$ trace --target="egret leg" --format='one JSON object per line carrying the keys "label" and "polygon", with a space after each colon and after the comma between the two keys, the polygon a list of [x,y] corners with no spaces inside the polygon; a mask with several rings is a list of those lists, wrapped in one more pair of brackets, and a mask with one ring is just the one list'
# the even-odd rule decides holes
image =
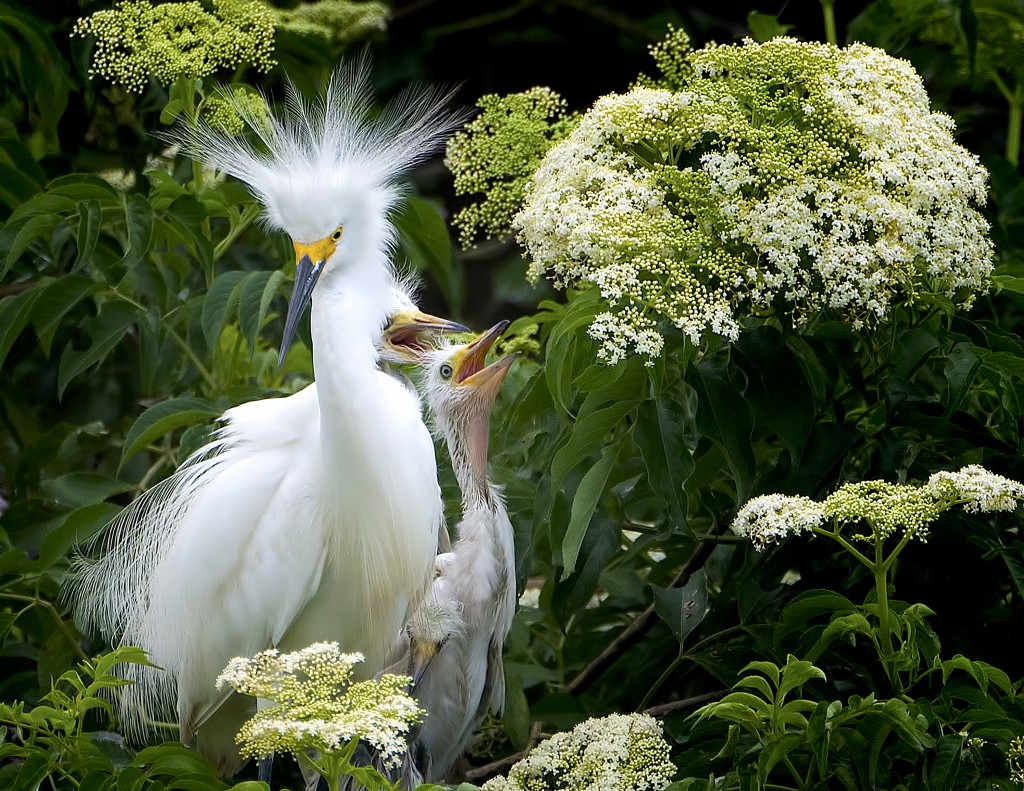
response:
{"label": "egret leg", "polygon": [[258,780],[267,783],[269,787],[270,783],[271,783],[274,755],[270,754],[259,759],[258,768]]}

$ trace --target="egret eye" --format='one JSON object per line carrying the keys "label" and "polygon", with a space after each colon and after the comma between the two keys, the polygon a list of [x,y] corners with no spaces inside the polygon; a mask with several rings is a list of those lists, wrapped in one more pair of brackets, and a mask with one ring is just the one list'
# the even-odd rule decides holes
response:
{"label": "egret eye", "polygon": [[333,241],[337,241],[341,239],[342,233],[342,227],[339,226],[334,232],[331,237]]}
{"label": "egret eye", "polygon": [[442,364],[439,370],[440,374],[443,379],[450,379],[453,373],[453,369],[450,364],[444,363],[446,364]]}

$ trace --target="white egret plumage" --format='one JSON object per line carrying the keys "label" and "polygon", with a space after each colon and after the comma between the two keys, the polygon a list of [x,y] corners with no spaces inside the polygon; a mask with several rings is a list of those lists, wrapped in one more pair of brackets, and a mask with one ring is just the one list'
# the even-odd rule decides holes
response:
{"label": "white egret plumage", "polygon": [[368,72],[364,62],[337,71],[322,102],[308,105],[293,88],[286,112],[256,118],[244,105],[236,108],[260,139],[260,149],[205,125],[193,130],[185,145],[195,158],[245,182],[264,205],[267,223],[292,237],[298,270],[281,349],[285,353],[307,301],[312,300],[311,327],[316,384],[288,398],[251,402],[228,411],[218,436],[184,468],[126,510],[105,539],[110,553],[80,566],[74,582],[76,615],[84,628],[100,628],[118,643],[140,645],[163,670],[142,669],[126,692],[120,711],[127,727],[139,732],[173,695],[183,742],[197,737],[198,748],[226,775],[241,766],[234,736],[251,711],[251,700],[215,689],[215,679],[232,657],[253,655],[272,646],[291,651],[325,639],[364,654],[367,674],[380,670],[394,635],[419,603],[430,580],[443,513],[432,441],[422,420],[418,400],[401,382],[379,369],[378,341],[393,303],[391,256],[397,234],[389,216],[403,196],[397,177],[434,151],[460,120],[444,108],[448,97],[436,92],[407,93],[371,118]]}
{"label": "white egret plumage", "polygon": [[404,629],[408,639],[395,644],[404,657],[392,655],[391,667],[407,665],[413,678],[414,695],[427,714],[409,750],[403,770],[408,787],[414,788],[419,781],[442,782],[466,749],[487,711],[500,713],[504,704],[503,648],[516,608],[514,536],[500,490],[489,482],[487,468],[490,409],[515,353],[484,367],[485,355],[509,322],[502,322],[469,344],[424,353],[423,388],[430,412],[446,442],[462,496],[462,515],[451,551],[438,555],[431,589]]}

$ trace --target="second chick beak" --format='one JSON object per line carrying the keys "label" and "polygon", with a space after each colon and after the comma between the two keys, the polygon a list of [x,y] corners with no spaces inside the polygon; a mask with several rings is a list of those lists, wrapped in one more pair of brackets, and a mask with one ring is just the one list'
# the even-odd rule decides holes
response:
{"label": "second chick beak", "polygon": [[421,353],[427,349],[427,345],[422,341],[420,336],[430,333],[439,334],[447,332],[470,332],[469,328],[462,324],[419,311],[403,311],[393,315],[388,325],[383,332],[384,342],[395,355],[410,362],[415,362]]}
{"label": "second chick beak", "polygon": [[422,642],[414,641],[412,647],[410,662],[410,670],[409,674],[412,679],[410,686],[410,692],[414,692],[422,679],[424,674],[432,661],[438,653],[438,644],[430,642]]}

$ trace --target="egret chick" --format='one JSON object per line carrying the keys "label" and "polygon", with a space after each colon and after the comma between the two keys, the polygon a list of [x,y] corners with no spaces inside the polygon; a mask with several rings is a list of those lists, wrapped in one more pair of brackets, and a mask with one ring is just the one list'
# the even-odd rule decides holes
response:
{"label": "egret chick", "polygon": [[429,410],[446,442],[462,496],[462,516],[452,551],[438,555],[434,565],[436,575],[428,595],[407,624],[404,645],[415,697],[428,713],[411,747],[403,769],[409,788],[421,781],[439,782],[445,779],[458,758],[463,754],[488,709],[499,715],[504,705],[503,647],[516,607],[514,536],[500,490],[487,479],[487,458],[490,409],[516,354],[510,355],[484,367],[485,355],[509,323],[501,322],[469,344],[425,353],[423,387]]}

